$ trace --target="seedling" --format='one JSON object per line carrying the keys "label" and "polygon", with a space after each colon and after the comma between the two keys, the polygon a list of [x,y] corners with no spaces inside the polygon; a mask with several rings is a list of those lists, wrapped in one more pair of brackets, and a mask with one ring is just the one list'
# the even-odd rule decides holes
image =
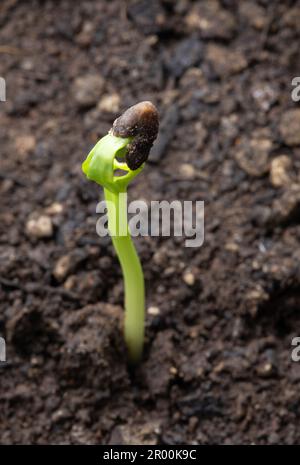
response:
{"label": "seedling", "polygon": [[[136,363],[141,359],[144,341],[145,300],[144,277],[140,261],[131,238],[127,222],[127,198],[126,194],[128,185],[142,170],[158,132],[158,113],[152,102],[142,102],[131,107],[115,120],[109,133],[100,140],[91,151],[82,165],[82,169],[88,179],[93,180],[104,188],[104,193],[107,204],[108,227],[116,253],[119,259],[124,278],[125,298],[125,312],[124,335],[130,363]],[[121,170],[124,174],[118,176],[116,171]]]}

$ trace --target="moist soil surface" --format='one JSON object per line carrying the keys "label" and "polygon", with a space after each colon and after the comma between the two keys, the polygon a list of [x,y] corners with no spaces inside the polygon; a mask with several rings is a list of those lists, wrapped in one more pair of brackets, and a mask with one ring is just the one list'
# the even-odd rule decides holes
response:
{"label": "moist soil surface", "polygon": [[[7,362],[0,365],[0,443],[7,444],[292,444],[300,443],[300,364],[291,360],[292,339],[300,335],[300,103],[291,99],[293,77],[299,75],[299,4],[291,1],[133,1],[34,1],[2,0],[0,8],[0,73],[7,83],[7,101],[0,103],[1,172],[0,177],[0,334],[6,340]],[[185,237],[139,237],[135,239],[145,272],[147,295],[146,341],[143,363],[133,371],[127,367],[122,336],[123,304],[123,283],[120,268],[109,237],[101,238],[96,234],[96,203],[103,197],[99,186],[85,179],[80,165],[99,138],[106,134],[115,118],[126,108],[142,100],[151,100],[160,109],[161,131],[145,168],[128,189],[130,200],[205,200],[205,241],[201,247],[185,247]]]}

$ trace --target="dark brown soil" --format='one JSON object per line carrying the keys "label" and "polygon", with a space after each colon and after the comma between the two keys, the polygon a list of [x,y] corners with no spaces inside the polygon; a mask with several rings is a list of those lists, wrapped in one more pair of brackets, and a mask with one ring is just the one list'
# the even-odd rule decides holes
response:
{"label": "dark brown soil", "polygon": [[[89,1],[2,0],[0,7],[0,73],[7,81],[7,101],[0,104],[1,173],[0,254],[0,335],[7,340],[7,363],[0,366],[0,442],[6,444],[22,443],[181,444],[291,444],[300,443],[300,365],[291,361],[291,339],[300,335],[300,104],[291,100],[291,79],[300,74],[299,51],[300,5],[292,1],[191,1],[187,0]],[[127,370],[121,333],[123,296],[121,272],[109,239],[100,239],[95,232],[95,206],[102,193],[97,185],[86,180],[80,166],[92,146],[110,128],[114,119],[126,108],[142,100],[152,100],[161,113],[161,136],[150,156],[149,163],[130,188],[130,199],[205,200],[205,243],[200,249],[186,248],[182,238],[137,238],[136,243],[144,266],[147,290],[147,339],[143,365],[133,373]]]}

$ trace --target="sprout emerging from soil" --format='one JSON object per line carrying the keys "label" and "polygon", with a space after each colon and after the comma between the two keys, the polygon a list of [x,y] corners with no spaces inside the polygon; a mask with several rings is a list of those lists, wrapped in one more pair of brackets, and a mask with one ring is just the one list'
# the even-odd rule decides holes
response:
{"label": "sprout emerging from soil", "polygon": [[[157,136],[159,123],[157,110],[151,102],[145,101],[131,107],[115,120],[109,133],[100,140],[91,151],[82,165],[82,169],[88,179],[95,181],[104,188],[105,198],[107,202],[108,226],[114,247],[120,262],[124,278],[125,296],[125,313],[124,334],[130,363],[136,363],[141,359],[144,341],[144,324],[145,312],[144,279],[143,273],[139,258],[131,239],[127,223],[127,196],[120,194],[125,194],[129,183],[135,176],[141,172],[147,159],[153,143]],[[116,175],[115,170],[121,170],[126,173],[120,176]]]}

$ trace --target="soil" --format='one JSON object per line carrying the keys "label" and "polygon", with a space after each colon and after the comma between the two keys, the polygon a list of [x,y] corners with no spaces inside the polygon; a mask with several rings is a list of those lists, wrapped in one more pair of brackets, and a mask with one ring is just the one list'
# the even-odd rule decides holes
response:
{"label": "soil", "polygon": [[[291,339],[300,335],[300,135],[300,104],[291,99],[291,79],[299,74],[300,3],[289,1],[191,1],[187,0],[87,1],[2,0],[0,8],[0,74],[7,82],[7,101],[0,104],[1,173],[0,254],[0,335],[6,339],[7,362],[0,365],[0,443],[5,444],[292,444],[300,443],[300,364],[291,361]],[[160,109],[161,133],[146,166],[130,188],[130,200],[205,200],[205,240],[202,248],[185,248],[184,238],[139,237],[135,240],[145,271],[147,298],[146,344],[143,364],[136,370],[127,369],[121,329],[123,314],[122,274],[109,239],[97,237],[95,207],[102,194],[99,186],[85,179],[80,165],[95,142],[109,130],[114,119],[126,108],[142,100],[151,100]]]}

